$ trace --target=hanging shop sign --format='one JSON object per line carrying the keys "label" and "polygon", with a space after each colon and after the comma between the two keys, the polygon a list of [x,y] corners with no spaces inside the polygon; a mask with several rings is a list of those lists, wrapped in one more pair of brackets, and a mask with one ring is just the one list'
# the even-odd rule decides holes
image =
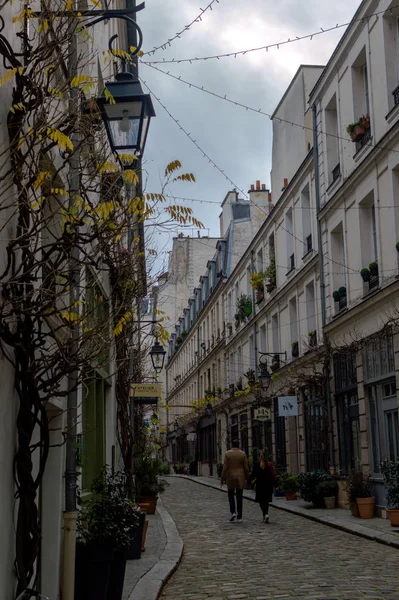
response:
{"label": "hanging shop sign", "polygon": [[134,400],[134,404],[157,404],[162,392],[161,388],[161,384],[155,383],[146,384],[140,383],[132,383],[130,390],[130,395]]}
{"label": "hanging shop sign", "polygon": [[284,417],[297,416],[298,414],[298,404],[296,396],[279,396],[278,399],[278,411],[280,417]]}
{"label": "hanging shop sign", "polygon": [[254,410],[254,419],[256,420],[263,421],[270,420],[271,418],[271,408],[269,407],[260,407]]}

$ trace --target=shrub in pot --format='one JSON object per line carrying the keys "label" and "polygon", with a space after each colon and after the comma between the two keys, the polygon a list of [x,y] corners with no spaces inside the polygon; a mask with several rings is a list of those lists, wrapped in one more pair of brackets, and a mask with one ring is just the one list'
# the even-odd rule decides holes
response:
{"label": "shrub in pot", "polygon": [[281,491],[285,493],[286,500],[295,500],[297,496],[297,492],[299,488],[298,475],[293,475],[289,473],[284,473],[284,475],[280,477],[279,483],[279,487]]}
{"label": "shrub in pot", "polygon": [[153,457],[150,450],[144,448],[136,453],[134,462],[136,491],[140,503],[150,504],[147,510],[147,514],[151,515],[155,514],[158,494],[163,492],[167,486],[167,482],[161,476],[163,473],[163,463],[160,459]]}
{"label": "shrub in pot", "polygon": [[369,282],[371,274],[369,269],[367,268],[362,268],[360,272],[362,278],[364,282]]}
{"label": "shrub in pot", "polygon": [[318,491],[324,500],[325,507],[328,509],[332,509],[336,507],[336,499],[338,492],[338,484],[336,480],[333,479],[324,481],[318,484]]}
{"label": "shrub in pot", "polygon": [[327,471],[321,470],[314,470],[312,471],[298,474],[299,489],[300,495],[306,502],[310,502],[316,507],[320,508],[325,506],[324,502],[324,498],[319,489],[319,484],[324,481],[332,481],[332,476]]}
{"label": "shrub in pot", "polygon": [[106,467],[94,481],[91,490],[93,494],[89,501],[80,509],[78,520],[78,536],[76,561],[75,600],[121,600],[122,596],[126,563],[126,551],[130,546],[132,538],[132,532],[137,532],[140,516],[140,512],[134,503],[128,498],[125,486],[125,476],[121,473],[113,473]]}
{"label": "shrub in pot", "polygon": [[363,490],[364,484],[364,479],[363,470],[356,468],[352,468],[349,472],[346,480],[344,486],[347,496],[349,507],[353,516],[359,517],[359,511],[357,505],[357,499],[361,494]]}
{"label": "shrub in pot", "polygon": [[394,461],[390,460],[385,460],[380,463],[380,468],[384,479],[384,483],[387,489],[387,507],[391,507],[387,509],[391,524],[392,527],[399,527],[399,460]]}
{"label": "shrub in pot", "polygon": [[376,276],[378,275],[378,264],[375,262],[373,262],[369,264],[369,270],[371,275]]}
{"label": "shrub in pot", "polygon": [[367,519],[373,518],[374,514],[375,499],[374,494],[374,490],[369,478],[364,478],[361,486],[357,493],[356,502],[358,507],[359,513],[360,518]]}

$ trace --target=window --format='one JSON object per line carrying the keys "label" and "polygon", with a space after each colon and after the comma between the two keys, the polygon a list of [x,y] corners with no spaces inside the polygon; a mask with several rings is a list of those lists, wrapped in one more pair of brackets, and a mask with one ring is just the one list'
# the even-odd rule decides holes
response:
{"label": "window", "polygon": [[237,351],[237,379],[241,378],[242,376],[243,371],[242,354],[242,349],[240,346]]}
{"label": "window", "polygon": [[[362,263],[362,267],[367,268],[371,262],[378,262],[377,228],[376,215],[373,192],[370,192],[363,201],[359,203],[359,220]],[[378,273],[372,275],[369,282],[369,288],[378,287],[379,280]]]}
{"label": "window", "polygon": [[229,378],[229,382],[230,384],[234,384],[235,382],[235,372],[234,355],[232,352],[230,355],[230,363]]}
{"label": "window", "polygon": [[251,298],[253,292],[250,278],[251,272],[251,267],[249,266],[248,265],[246,273],[247,285],[247,293]]}
{"label": "window", "polygon": [[231,323],[232,323],[233,319],[232,300],[232,295],[230,292],[228,295],[228,322]]}
{"label": "window", "polygon": [[290,300],[289,305],[290,332],[291,336],[291,344],[298,341],[298,323],[297,306],[297,302],[295,297]]}
{"label": "window", "polygon": [[294,249],[293,226],[293,214],[292,209],[289,209],[285,216],[286,243],[287,259],[287,271],[290,272],[294,268],[295,264]]}
{"label": "window", "polygon": [[249,450],[249,446],[248,423],[248,416],[247,412],[244,412],[240,414],[240,430],[241,436],[240,442],[241,448],[246,454],[248,456]]}
{"label": "window", "polygon": [[399,27],[398,12],[397,8],[391,8],[391,12],[387,12],[383,18],[385,57],[384,64],[386,65],[386,69],[388,89],[388,101],[389,109],[394,108],[399,102]]}
{"label": "window", "polygon": [[231,427],[230,431],[231,435],[231,443],[235,440],[239,440],[239,431],[238,414],[231,416]]}
{"label": "window", "polygon": [[[369,80],[365,47],[363,48],[352,67],[352,84],[354,108],[354,120],[356,121],[363,115],[370,114]],[[356,150],[358,150],[370,139],[371,133],[371,127],[363,137],[360,142],[356,142]]]}
{"label": "window", "polygon": [[205,428],[200,429],[200,460],[203,462],[212,462],[216,461],[216,424],[204,427]]}
{"label": "window", "polygon": [[[344,242],[343,225],[341,221],[331,233],[331,249],[332,265],[338,267],[333,269],[332,270],[332,280],[333,288],[332,292],[346,287],[345,273],[346,271],[346,264]],[[336,312],[347,306],[347,297],[346,293],[335,303]]]}
{"label": "window", "polygon": [[279,346],[279,342],[278,315],[276,314],[272,316],[272,338],[273,352],[278,353],[280,349]]}
{"label": "window", "polygon": [[267,345],[266,330],[266,325],[262,325],[260,328],[260,351],[262,352],[266,352]]}
{"label": "window", "polygon": [[339,141],[338,120],[336,95],[334,95],[328,104],[325,110],[326,143],[327,147],[328,180],[328,185],[330,185],[339,178],[341,173],[339,155]]}
{"label": "window", "polygon": [[316,316],[315,293],[314,284],[313,282],[306,286],[306,300],[307,322],[307,326],[308,332],[315,331],[316,329]]}
{"label": "window", "polygon": [[255,361],[255,355],[254,338],[252,334],[249,338],[249,369],[251,370],[255,370],[256,366]]}
{"label": "window", "polygon": [[[278,398],[274,398],[274,414],[275,436],[276,462],[276,467],[282,470],[286,470],[287,466],[286,442],[285,425],[285,417],[279,416],[278,409]],[[268,442],[270,445],[270,440]]]}
{"label": "window", "polygon": [[311,219],[310,199],[309,188],[309,184],[301,191],[301,200],[302,222],[303,233],[304,251],[303,255],[305,255],[312,250],[312,242]]}
{"label": "window", "polygon": [[260,273],[263,271],[263,250],[262,248],[258,251],[257,256],[257,272]]}
{"label": "window", "polygon": [[324,396],[324,390],[306,390],[304,397],[305,430],[306,444],[306,465],[307,471],[318,469],[323,469],[328,470],[329,465],[328,454],[328,428],[327,411]]}
{"label": "window", "polygon": [[334,357],[334,370],[335,398],[337,414],[337,421],[340,465],[341,473],[347,474],[349,469],[358,467],[361,463],[361,451],[360,432],[359,409],[357,386],[356,363],[356,355],[352,354],[341,354],[338,356]]}
{"label": "window", "polygon": [[396,389],[393,338],[389,333],[384,337],[371,340],[367,343],[364,352],[364,376],[366,388],[366,397],[368,398],[370,419],[370,436],[372,444],[372,460],[374,473],[379,473],[379,462],[386,458],[393,460],[399,458],[398,406]]}

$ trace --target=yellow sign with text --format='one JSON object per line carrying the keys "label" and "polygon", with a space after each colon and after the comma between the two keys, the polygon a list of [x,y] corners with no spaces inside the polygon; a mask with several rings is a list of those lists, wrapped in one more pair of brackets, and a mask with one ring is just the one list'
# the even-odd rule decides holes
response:
{"label": "yellow sign with text", "polygon": [[161,388],[161,384],[157,383],[148,383],[150,384],[142,383],[131,383],[130,395],[139,398],[160,398],[162,393]]}

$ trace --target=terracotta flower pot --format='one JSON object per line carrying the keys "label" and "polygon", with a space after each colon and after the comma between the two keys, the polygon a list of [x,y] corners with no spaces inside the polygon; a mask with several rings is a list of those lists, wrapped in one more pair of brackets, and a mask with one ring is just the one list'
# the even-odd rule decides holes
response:
{"label": "terracotta flower pot", "polygon": [[360,518],[365,519],[370,519],[374,517],[374,513],[375,499],[374,497],[368,498],[357,498],[357,505],[359,510],[359,514]]}
{"label": "terracotta flower pot", "polygon": [[285,494],[286,500],[290,501],[298,499],[297,498],[297,491],[286,491]]}
{"label": "terracotta flower pot", "polygon": [[146,512],[146,514],[150,515],[154,515],[155,514],[158,496],[154,496],[150,497],[140,497],[139,502],[141,504],[147,504],[148,506]]}
{"label": "terracotta flower pot", "polygon": [[325,497],[324,500],[325,505],[326,509],[335,509],[336,507],[336,500],[334,496],[330,497]]}
{"label": "terracotta flower pot", "polygon": [[387,511],[391,522],[391,526],[394,527],[399,527],[399,509],[391,509]]}

